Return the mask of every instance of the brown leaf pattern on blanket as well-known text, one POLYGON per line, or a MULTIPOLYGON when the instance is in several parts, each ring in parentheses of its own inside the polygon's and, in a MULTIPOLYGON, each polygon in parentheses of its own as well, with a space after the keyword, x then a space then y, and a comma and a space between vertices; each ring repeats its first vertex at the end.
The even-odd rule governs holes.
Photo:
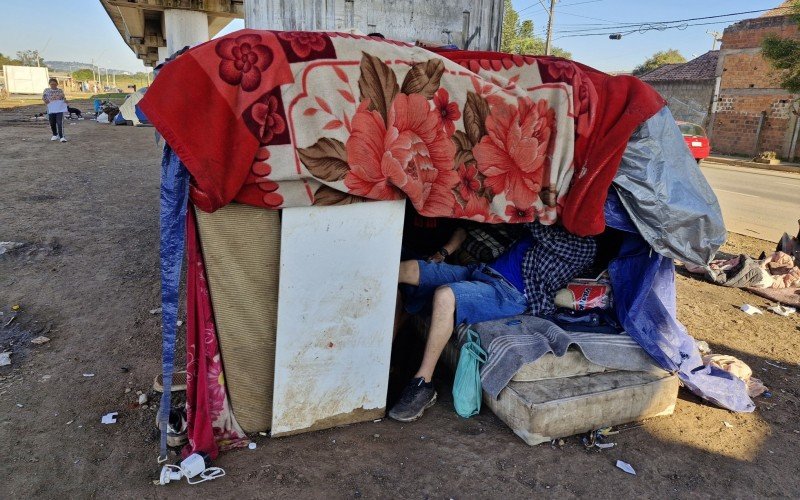
POLYGON ((451 138, 456 147, 456 154, 454 162, 457 165, 475 161, 472 152, 473 145, 464 131, 457 130, 451 138))
POLYGON ((489 105, 485 98, 473 92, 468 92, 463 114, 464 126, 467 137, 473 146, 479 143, 484 135, 486 135, 486 119, 490 112, 489 105))
POLYGON ((323 206, 344 205, 363 202, 367 200, 365 198, 349 194, 332 188, 328 186, 323 185, 315 191, 313 205, 318 206, 323 206))
POLYGON ((393 71, 381 60, 377 57, 363 52, 360 64, 360 76, 358 83, 361 101, 369 99, 369 109, 378 111, 385 122, 386 121, 391 104, 399 90, 396 77, 393 71))
POLYGON ((441 78, 445 68, 443 61, 438 59, 431 59, 423 63, 414 64, 406 75, 401 88, 401 92, 409 95, 415 93, 422 94, 427 99, 432 99, 434 95, 439 88, 441 78))
POLYGON ((301 161, 313 176, 323 181, 332 182, 338 181, 343 179, 350 169, 347 162, 347 155, 344 144, 336 139, 326 138, 321 138, 312 146, 305 148, 298 148, 297 151, 301 161))

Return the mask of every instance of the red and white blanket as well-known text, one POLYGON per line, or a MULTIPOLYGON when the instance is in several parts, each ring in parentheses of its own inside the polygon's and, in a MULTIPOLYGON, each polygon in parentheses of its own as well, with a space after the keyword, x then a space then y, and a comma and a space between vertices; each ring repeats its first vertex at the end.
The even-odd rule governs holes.
POLYGON ((270 208, 351 203, 357 201, 408 198, 422 215, 471 219, 484 222, 554 222, 560 217, 567 230, 580 235, 596 234, 603 230, 602 205, 627 140, 635 128, 665 104, 651 88, 630 77, 611 77, 581 65, 556 58, 459 51, 435 53, 405 43, 339 33, 254 31, 243 30, 193 48, 163 68, 139 106, 192 173, 191 199, 200 208, 210 212, 232 201, 270 208))

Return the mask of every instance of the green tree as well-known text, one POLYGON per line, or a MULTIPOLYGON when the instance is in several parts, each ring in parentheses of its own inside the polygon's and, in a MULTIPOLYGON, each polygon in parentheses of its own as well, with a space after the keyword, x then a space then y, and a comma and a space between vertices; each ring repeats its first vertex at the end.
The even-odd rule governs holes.
MULTIPOLYGON (((795 38, 784 38, 774 35, 769 35, 762 43, 762 54, 771 64, 774 68, 781 71, 780 82, 781 87, 793 93, 800 93, 800 41, 795 38)), ((800 25, 800 0, 796 0, 792 5, 792 13, 795 19, 800 25)))
POLYGON ((43 58, 39 54, 38 50, 25 50, 23 51, 18 51, 16 54, 18 60, 22 62, 20 63, 25 66, 39 66, 44 67, 46 66, 43 58))
MULTIPOLYGON (((540 55, 545 53, 545 39, 538 37, 534 34, 534 23, 530 20, 524 20, 520 22, 519 15, 512 5, 510 0, 505 0, 504 9, 503 30, 500 50, 503 52, 519 54, 540 55)), ((551 55, 570 59, 572 54, 556 46, 551 46, 551 55)))
POLYGON ((4 54, 0 53, 0 66, 6 65, 10 65, 15 66, 22 65, 22 62, 4 55, 4 54))
POLYGON ((667 64, 682 63, 686 62, 686 59, 675 49, 667 49, 669 50, 657 52, 640 65, 633 70, 633 75, 637 76, 642 75, 667 64))
POLYGON ((80 69, 73 72, 72 75, 73 78, 78 81, 90 81, 94 79, 94 74, 92 70, 84 68, 85 69, 80 69))

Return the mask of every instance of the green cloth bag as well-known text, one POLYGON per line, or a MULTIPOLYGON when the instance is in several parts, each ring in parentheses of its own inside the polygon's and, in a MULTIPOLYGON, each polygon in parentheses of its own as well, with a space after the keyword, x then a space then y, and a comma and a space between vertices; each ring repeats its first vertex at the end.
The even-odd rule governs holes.
POLYGON ((482 397, 482 389, 479 370, 480 366, 486 362, 487 355, 480 345, 480 336, 474 331, 468 328, 465 333, 466 341, 461 348, 460 355, 455 375, 452 392, 455 411, 461 417, 468 418, 480 412, 482 397))

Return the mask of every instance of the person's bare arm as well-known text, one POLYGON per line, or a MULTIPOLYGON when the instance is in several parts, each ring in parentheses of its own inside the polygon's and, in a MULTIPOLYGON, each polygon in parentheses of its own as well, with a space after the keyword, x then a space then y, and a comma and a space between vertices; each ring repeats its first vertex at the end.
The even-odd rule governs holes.
POLYGON ((458 250, 465 240, 467 235, 466 231, 462 228, 456 228, 448 242, 444 245, 442 249, 438 251, 429 258, 430 262, 440 262, 444 261, 446 257, 452 254, 458 250))

